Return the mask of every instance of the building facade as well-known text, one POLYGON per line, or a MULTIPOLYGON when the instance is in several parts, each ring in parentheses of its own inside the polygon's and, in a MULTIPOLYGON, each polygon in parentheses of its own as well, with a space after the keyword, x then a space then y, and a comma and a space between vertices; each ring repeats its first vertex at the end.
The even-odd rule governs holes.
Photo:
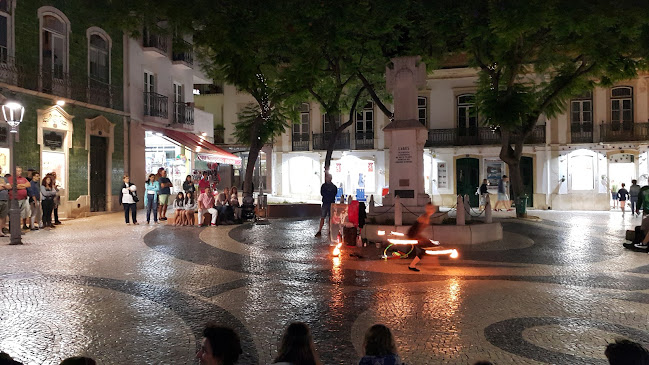
MULTIPOLYGON (((123 110, 123 40, 121 31, 108 27, 103 14, 91 10, 80 0, 64 2, 39 0, 11 1, 0 1, 0 94, 3 102, 16 101, 25 106, 25 116, 18 133, 14 150, 17 165, 38 171, 42 174, 56 172, 58 183, 61 187, 61 203, 58 214, 64 217, 77 217, 93 212, 117 210, 125 160, 124 137, 127 114, 123 110)), ((8 127, 3 120, 0 124, 0 165, 4 174, 9 172, 8 127)))

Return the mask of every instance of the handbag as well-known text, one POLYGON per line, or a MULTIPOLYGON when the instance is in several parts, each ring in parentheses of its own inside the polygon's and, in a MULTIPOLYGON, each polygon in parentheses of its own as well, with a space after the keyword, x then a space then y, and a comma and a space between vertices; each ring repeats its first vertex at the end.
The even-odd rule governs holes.
MULTIPOLYGON (((130 192, 130 188, 129 190, 129 194, 133 197, 132 198, 135 203, 139 202, 139 198, 137 196, 135 192, 131 191, 130 192)), ((129 185, 125 187, 129 188, 130 187, 130 185, 129 185)))

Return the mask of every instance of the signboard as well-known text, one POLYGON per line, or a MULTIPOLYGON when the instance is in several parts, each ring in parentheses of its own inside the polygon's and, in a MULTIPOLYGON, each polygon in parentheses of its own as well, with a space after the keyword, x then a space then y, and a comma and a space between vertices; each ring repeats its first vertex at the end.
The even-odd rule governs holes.
POLYGON ((410 146, 399 146, 397 152, 395 159, 395 163, 398 164, 410 164, 413 162, 413 158, 411 148, 410 146))
POLYGON ((43 144, 44 148, 48 148, 52 151, 61 151, 63 146, 64 134, 59 132, 51 131, 43 131, 43 144))
POLYGON ((438 162, 437 167, 437 176, 438 174, 437 185, 438 189, 445 189, 448 187, 447 168, 447 163, 445 162, 438 162))
POLYGON ((330 226, 329 233, 330 231, 330 239, 335 242, 336 239, 339 232, 342 232, 342 228, 345 224, 349 224, 348 213, 348 204, 331 204, 331 209, 329 222, 330 226))
POLYGON ((486 161, 485 163, 486 173, 486 177, 488 181, 488 188, 497 188, 500 181, 504 172, 504 163, 501 161, 486 161))

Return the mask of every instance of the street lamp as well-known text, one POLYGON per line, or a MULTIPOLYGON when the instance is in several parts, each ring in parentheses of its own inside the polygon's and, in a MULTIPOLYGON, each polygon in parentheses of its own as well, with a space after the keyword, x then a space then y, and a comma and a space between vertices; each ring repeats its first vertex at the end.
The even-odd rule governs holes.
POLYGON ((10 135, 10 162, 12 174, 12 198, 10 201, 10 245, 17 245, 22 244, 21 237, 20 212, 17 199, 17 177, 15 160, 14 145, 15 133, 18 133, 18 127, 23 119, 25 109, 21 104, 14 102, 10 102, 2 105, 2 111, 5 121, 11 126, 10 135))

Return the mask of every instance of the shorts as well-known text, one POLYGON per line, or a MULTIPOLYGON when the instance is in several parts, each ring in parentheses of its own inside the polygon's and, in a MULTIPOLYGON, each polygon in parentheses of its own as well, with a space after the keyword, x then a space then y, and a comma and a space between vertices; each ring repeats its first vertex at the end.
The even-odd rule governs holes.
POLYGON ((31 208, 27 198, 23 200, 18 200, 18 204, 20 209, 21 214, 21 218, 25 219, 27 218, 31 218, 31 208))
POLYGON ((9 202, 7 201, 0 201, 0 219, 4 219, 7 217, 9 208, 9 202))
POLYGON ((330 216, 331 204, 332 203, 323 203, 321 209, 321 218, 325 218, 328 216, 330 216))
POLYGON ((616 192, 611 193, 612 195, 612 199, 614 200, 618 200, 618 193, 616 192))
POLYGON ((159 194, 159 199, 158 201, 159 205, 167 206, 169 201, 169 198, 170 194, 159 194))
POLYGON ((508 201, 509 199, 508 195, 504 193, 498 193, 498 201, 508 201))

